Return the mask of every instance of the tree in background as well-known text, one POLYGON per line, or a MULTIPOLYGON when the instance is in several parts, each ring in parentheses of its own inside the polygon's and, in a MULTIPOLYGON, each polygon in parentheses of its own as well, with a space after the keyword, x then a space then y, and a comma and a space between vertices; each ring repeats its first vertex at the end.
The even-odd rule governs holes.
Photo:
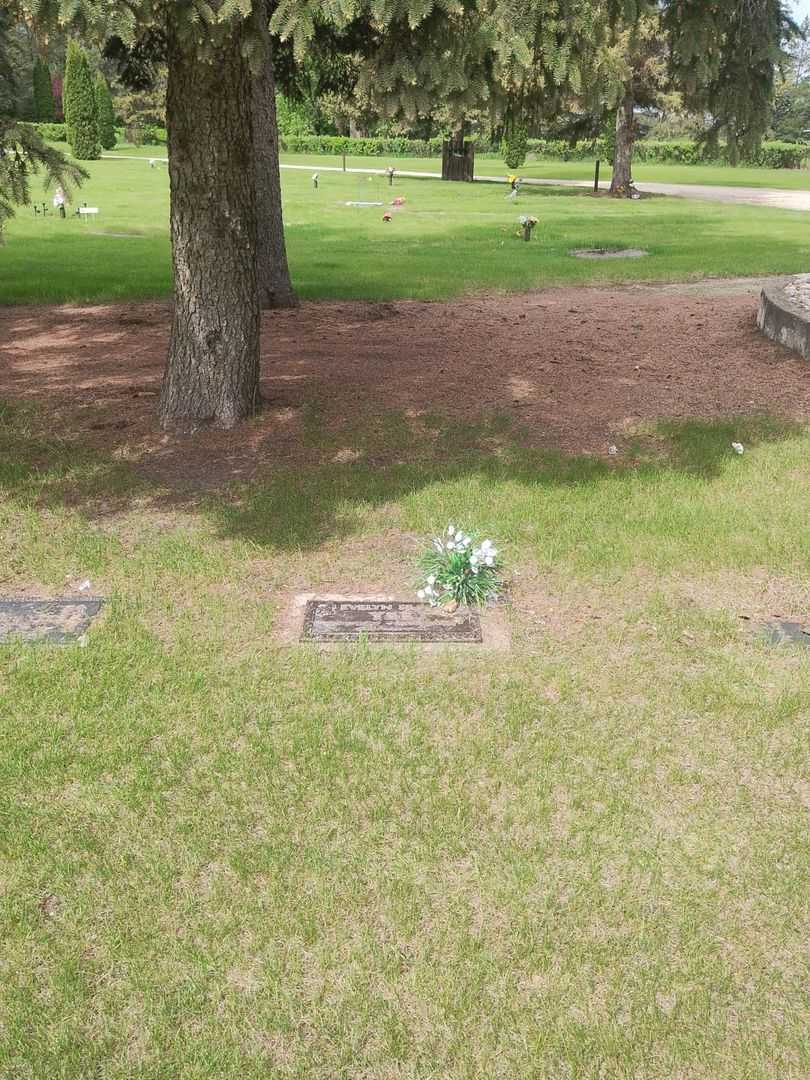
POLYGON ((93 83, 86 54, 77 41, 71 40, 68 44, 65 71, 63 95, 63 106, 67 131, 67 136, 73 155, 80 160, 90 160, 99 158, 100 152, 96 100, 93 83))
POLYGON ((777 88, 774 102, 772 132, 775 138, 795 142, 810 142, 810 18, 805 18, 798 28, 798 32, 786 45, 787 58, 782 68, 782 80, 777 88))
POLYGON ((794 37, 798 29, 789 16, 787 5, 780 0, 714 0, 710 5, 703 0, 667 0, 663 7, 662 24, 668 36, 670 51, 670 73, 683 92, 685 108, 696 114, 707 113, 711 119, 705 138, 706 147, 709 153, 717 151, 721 136, 725 136, 728 160, 735 165, 742 155, 754 157, 770 122, 777 74, 786 57, 782 45, 794 37))
POLYGON ((633 148, 637 133, 636 108, 660 107, 667 89, 667 46, 658 8, 654 7, 640 12, 628 25, 621 21, 614 26, 611 38, 602 55, 601 72, 607 91, 608 114, 613 127, 612 135, 613 167, 610 194, 619 197, 631 197, 635 192, 632 176, 633 148))
POLYGON ((294 308, 298 302, 290 280, 283 225, 275 83, 272 45, 269 27, 270 10, 260 3, 253 12, 255 35, 260 49, 252 75, 252 98, 251 103, 257 208, 257 283, 261 308, 294 308))
POLYGON ((108 83, 102 72, 98 72, 94 84, 94 91, 96 110, 98 136, 101 146, 105 149, 109 150, 114 148, 116 144, 115 119, 112 97, 108 83))
POLYGON ((785 43, 786 54, 787 58, 783 68, 784 76, 787 83, 797 86, 806 81, 810 76, 810 17, 805 17, 785 43))
POLYGON ((797 85, 786 83, 777 90, 774 106, 772 130, 774 138, 790 142, 803 143, 810 142, 810 79, 797 85))
POLYGON ((34 120, 42 122, 53 122, 55 118, 55 105, 53 93, 51 76, 47 62, 39 55, 34 62, 33 73, 33 102, 34 120))

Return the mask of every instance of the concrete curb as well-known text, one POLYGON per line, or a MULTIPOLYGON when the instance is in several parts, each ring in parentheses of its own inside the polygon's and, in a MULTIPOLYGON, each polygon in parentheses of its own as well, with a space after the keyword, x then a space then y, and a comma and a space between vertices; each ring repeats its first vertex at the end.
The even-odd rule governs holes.
POLYGON ((757 319, 757 325, 763 334, 787 348, 799 353, 803 358, 810 360, 810 311, 792 302, 785 292, 784 283, 767 285, 762 290, 757 319))

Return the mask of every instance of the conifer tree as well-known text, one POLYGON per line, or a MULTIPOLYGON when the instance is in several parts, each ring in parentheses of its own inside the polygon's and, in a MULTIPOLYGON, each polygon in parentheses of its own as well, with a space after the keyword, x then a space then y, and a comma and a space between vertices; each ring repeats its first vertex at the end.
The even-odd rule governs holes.
POLYGON ((97 159, 100 155, 100 147, 95 94, 88 61, 84 51, 75 40, 68 41, 63 93, 63 106, 67 131, 67 137, 74 157, 80 160, 88 160, 97 159))
POLYGON ((46 61, 40 57, 36 57, 33 68, 33 97, 34 119, 40 122, 53 122, 55 118, 55 105, 50 72, 46 61))
POLYGON ((98 71, 94 85, 94 91, 96 108, 97 126, 99 141, 103 148, 109 150, 114 148, 116 144, 115 119, 112 98, 108 84, 103 74, 98 71))
POLYGON ((708 136, 709 148, 716 146, 721 136, 725 135, 730 160, 735 164, 741 153, 752 154, 756 151, 770 119, 778 67, 786 57, 781 45, 796 33, 798 28, 790 17, 788 5, 781 0, 714 0, 710 5, 703 0, 668 0, 663 9, 663 24, 671 42, 671 68, 684 92, 684 102, 691 111, 708 113, 712 118, 708 136))

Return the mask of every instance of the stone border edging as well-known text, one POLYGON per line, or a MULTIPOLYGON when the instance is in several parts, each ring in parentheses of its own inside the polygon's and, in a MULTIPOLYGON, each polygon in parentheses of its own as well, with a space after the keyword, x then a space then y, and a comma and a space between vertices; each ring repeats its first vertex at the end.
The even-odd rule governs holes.
POLYGON ((763 334, 778 343, 810 360, 810 310, 799 306, 789 299, 785 291, 785 283, 763 286, 757 318, 757 325, 763 334))

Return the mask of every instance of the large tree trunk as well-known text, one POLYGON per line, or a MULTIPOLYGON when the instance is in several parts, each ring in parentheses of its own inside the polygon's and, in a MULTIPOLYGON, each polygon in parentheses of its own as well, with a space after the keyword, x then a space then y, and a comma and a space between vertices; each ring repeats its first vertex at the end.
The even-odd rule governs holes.
POLYGON ((443 141, 442 156, 442 180, 451 180, 472 181, 474 177, 474 158, 475 144, 471 142, 465 142, 466 123, 462 122, 459 128, 453 132, 449 140, 443 141))
POLYGON ((167 116, 171 197, 170 213, 175 293, 175 305, 168 360, 159 402, 159 418, 163 427, 188 431, 204 424, 230 428, 259 409, 259 310, 256 273, 256 193, 251 110, 251 76, 242 52, 241 33, 225 35, 210 63, 197 58, 194 45, 183 40, 170 28, 168 35, 168 64, 167 116))
POLYGON ((297 306, 298 301, 291 283, 286 252, 282 213, 278 139, 272 47, 265 4, 258 4, 255 10, 254 20, 263 44, 263 57, 259 68, 253 78, 253 127, 256 162, 257 234, 257 266, 259 301, 263 308, 287 308, 297 306))
POLYGON ((617 111, 613 171, 610 194, 621 197, 631 197, 635 192, 632 177, 633 146, 635 139, 635 118, 634 113, 635 103, 632 93, 628 91, 624 96, 617 111))

